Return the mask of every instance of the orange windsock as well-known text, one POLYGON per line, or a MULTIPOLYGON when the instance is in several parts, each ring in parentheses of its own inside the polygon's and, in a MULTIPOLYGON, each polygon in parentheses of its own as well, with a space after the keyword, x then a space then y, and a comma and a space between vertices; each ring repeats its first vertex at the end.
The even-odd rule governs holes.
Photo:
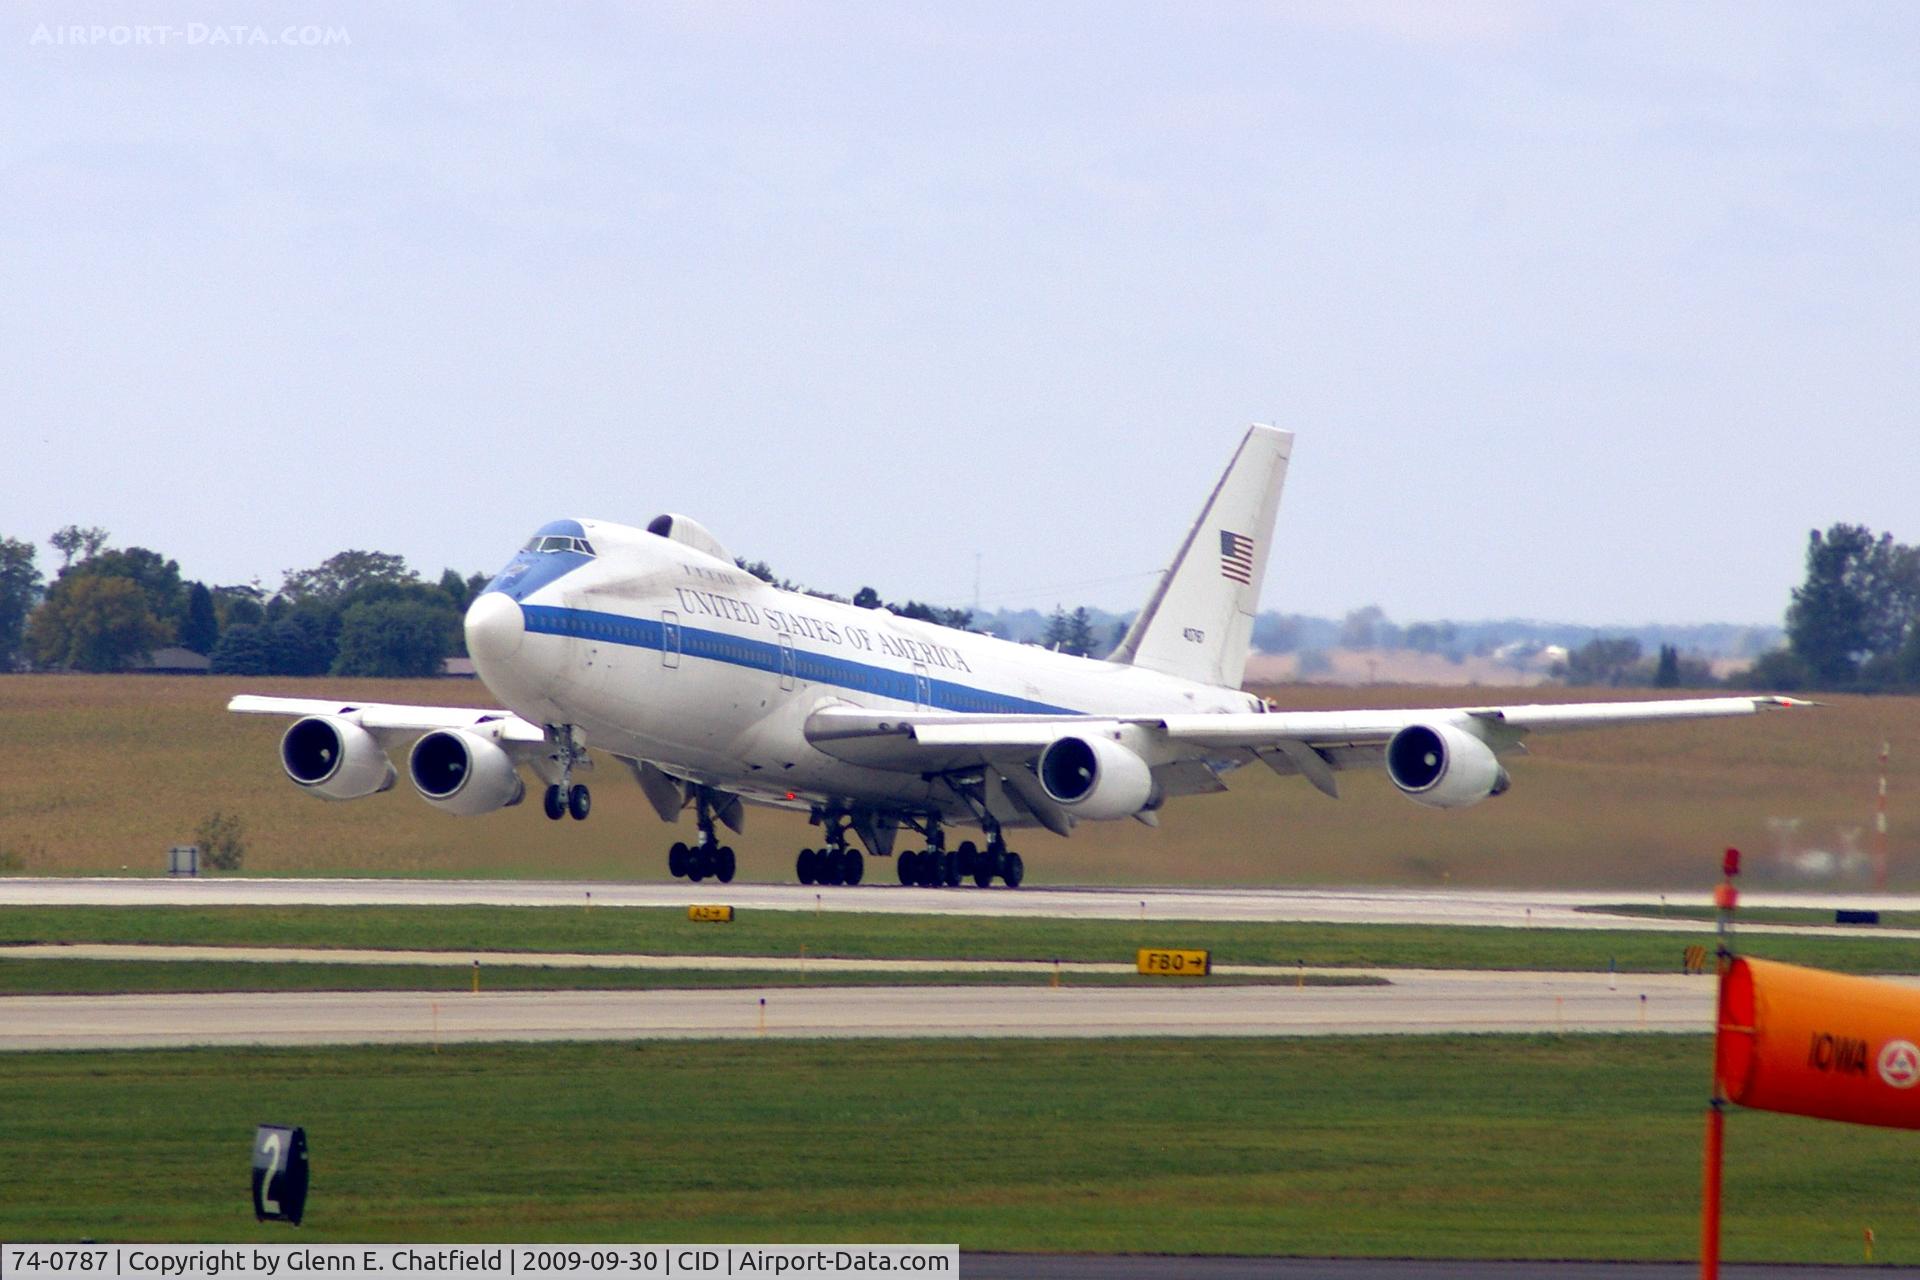
POLYGON ((1725 1098, 1746 1107, 1870 1125, 1920 1129, 1920 990, 1886 980, 1840 975, 1769 961, 1736 957, 1722 974, 1715 1056, 1716 1077, 1725 1098))

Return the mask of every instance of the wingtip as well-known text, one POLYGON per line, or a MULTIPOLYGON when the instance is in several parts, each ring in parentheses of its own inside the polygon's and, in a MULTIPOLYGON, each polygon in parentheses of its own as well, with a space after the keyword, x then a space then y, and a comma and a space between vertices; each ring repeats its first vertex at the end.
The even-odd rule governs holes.
POLYGON ((1783 695, 1764 695, 1755 698, 1756 704, 1763 707, 1773 707, 1782 709, 1819 707, 1829 705, 1815 701, 1790 697, 1783 695))

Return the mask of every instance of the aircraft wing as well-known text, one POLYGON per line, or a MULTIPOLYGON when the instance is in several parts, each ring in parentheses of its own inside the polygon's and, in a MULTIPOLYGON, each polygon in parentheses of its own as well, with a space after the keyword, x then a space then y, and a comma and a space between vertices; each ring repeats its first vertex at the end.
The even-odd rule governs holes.
POLYGON ((847 707, 822 708, 806 721, 807 740, 827 754, 868 766, 923 772, 946 772, 984 764, 1025 763, 1063 734, 1124 735, 1166 763, 1207 761, 1246 762, 1250 753, 1280 773, 1300 773, 1326 793, 1334 794, 1333 770, 1381 765, 1386 742, 1409 725, 1446 723, 1466 728, 1498 750, 1512 748, 1528 733, 1678 720, 1750 715, 1761 711, 1814 705, 1798 699, 1765 695, 1650 701, 1339 711, 1103 716, 1007 715, 920 711, 872 711, 847 707))
POLYGON ((367 730, 384 743, 390 736, 444 729, 473 729, 497 741, 539 745, 547 740, 543 729, 506 710, 445 707, 246 695, 237 695, 228 702, 229 712, 297 717, 322 716, 346 720, 367 730))

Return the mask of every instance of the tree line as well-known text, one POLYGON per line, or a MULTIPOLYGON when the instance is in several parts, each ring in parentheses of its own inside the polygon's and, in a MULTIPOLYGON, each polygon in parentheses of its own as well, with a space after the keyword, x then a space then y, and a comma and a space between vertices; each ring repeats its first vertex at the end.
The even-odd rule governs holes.
POLYGON ((113 548, 107 530, 67 525, 48 540, 63 558, 50 583, 43 580, 33 542, 0 537, 0 672, 31 668, 96 672, 123 670, 172 645, 206 657, 214 673, 253 675, 408 677, 440 674, 448 657, 464 654, 463 614, 490 577, 447 570, 437 582, 426 582, 398 554, 345 550, 310 568, 286 571, 280 590, 269 594, 256 584, 217 585, 185 580, 176 561, 145 547, 113 548))

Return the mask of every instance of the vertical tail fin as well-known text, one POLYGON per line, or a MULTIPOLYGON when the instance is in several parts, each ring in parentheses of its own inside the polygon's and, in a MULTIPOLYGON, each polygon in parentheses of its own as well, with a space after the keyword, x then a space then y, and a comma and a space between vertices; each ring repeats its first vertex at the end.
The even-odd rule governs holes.
POLYGON ((1267 567, 1273 528, 1293 442, 1293 432, 1257 423, 1250 428, 1170 567, 1110 660, 1210 684, 1238 688, 1243 679, 1261 584, 1267 567))

